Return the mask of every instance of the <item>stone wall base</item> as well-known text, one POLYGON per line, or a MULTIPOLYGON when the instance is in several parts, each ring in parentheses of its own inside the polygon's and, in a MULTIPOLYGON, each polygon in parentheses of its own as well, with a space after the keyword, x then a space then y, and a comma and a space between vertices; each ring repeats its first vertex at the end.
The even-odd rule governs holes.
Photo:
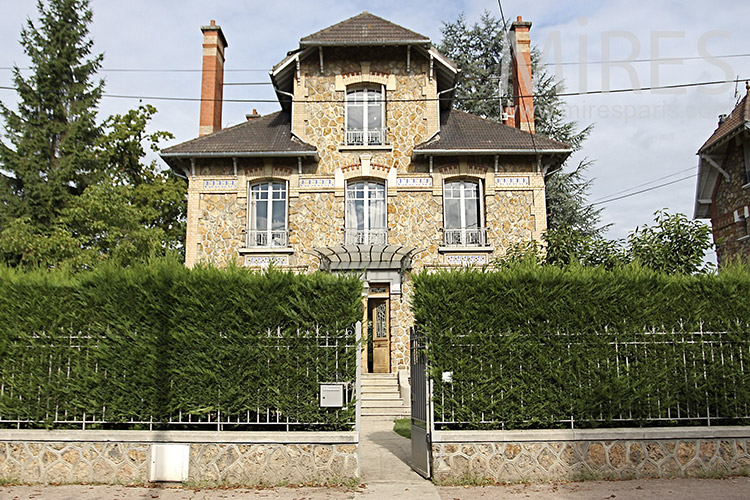
POLYGON ((135 431, 129 436, 124 432, 115 433, 109 439, 97 434, 101 431, 84 431, 70 432, 67 440, 63 431, 0 431, 0 480, 28 483, 75 483, 142 484, 150 481, 152 445, 165 443, 174 444, 190 444, 188 482, 205 486, 220 485, 237 485, 323 483, 337 483, 353 481, 359 476, 357 439, 354 433, 320 433, 308 440, 298 434, 269 436, 259 433, 202 433, 191 440, 191 433, 151 433, 135 431))
POLYGON ((687 432, 676 432, 672 428, 673 437, 669 437, 669 429, 625 432, 617 430, 587 431, 572 431, 566 440, 566 432, 550 431, 549 440, 538 439, 545 431, 530 431, 532 440, 507 438, 518 437, 523 431, 484 433, 487 439, 481 440, 481 432, 438 431, 439 441, 432 444, 433 479, 441 483, 486 480, 494 482, 672 477, 742 475, 750 475, 750 429, 738 428, 731 432, 723 432, 718 428, 700 428, 687 432), (498 440, 498 434, 508 434, 505 440, 498 440))

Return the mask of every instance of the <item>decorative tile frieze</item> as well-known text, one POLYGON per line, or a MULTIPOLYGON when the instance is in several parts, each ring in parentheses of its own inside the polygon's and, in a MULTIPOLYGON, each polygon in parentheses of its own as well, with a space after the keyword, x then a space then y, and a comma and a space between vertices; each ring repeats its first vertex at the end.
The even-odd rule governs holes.
POLYGON ((245 264, 249 267, 268 267, 272 262, 274 266, 289 266, 289 256, 261 256, 251 255, 246 257, 245 264))
POLYGON ((495 187, 528 187, 530 184, 530 180, 528 176, 516 176, 512 177, 508 176, 495 176, 495 187))
POLYGON ((323 189, 334 189, 334 178, 299 178, 299 188, 302 189, 316 190, 323 189))
POLYGON ((235 191, 237 188, 237 179, 226 179, 224 180, 203 180, 203 190, 217 191, 235 191))
POLYGON ((485 254, 446 254, 445 259, 446 264, 453 265, 471 266, 484 265, 488 264, 488 256, 485 254))
POLYGON ((429 188, 433 186, 433 182, 432 178, 428 177, 399 177, 397 180, 397 186, 400 188, 429 188))

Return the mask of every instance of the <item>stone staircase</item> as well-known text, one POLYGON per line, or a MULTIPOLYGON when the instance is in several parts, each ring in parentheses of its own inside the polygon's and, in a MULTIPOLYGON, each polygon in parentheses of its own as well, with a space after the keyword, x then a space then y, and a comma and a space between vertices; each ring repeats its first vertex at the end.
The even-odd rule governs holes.
POLYGON ((362 394, 362 417, 369 417, 392 418, 402 418, 410 416, 410 408, 408 402, 404 402, 400 396, 398 381, 396 374, 381 374, 363 373, 361 382, 362 394))

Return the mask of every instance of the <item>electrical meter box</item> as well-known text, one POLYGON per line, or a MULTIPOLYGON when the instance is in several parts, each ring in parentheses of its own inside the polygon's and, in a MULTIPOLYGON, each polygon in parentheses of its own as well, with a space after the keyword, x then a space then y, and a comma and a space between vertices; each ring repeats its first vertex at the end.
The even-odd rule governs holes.
POLYGON ((325 408, 342 408, 345 404, 345 383, 320 383, 320 407, 325 408))

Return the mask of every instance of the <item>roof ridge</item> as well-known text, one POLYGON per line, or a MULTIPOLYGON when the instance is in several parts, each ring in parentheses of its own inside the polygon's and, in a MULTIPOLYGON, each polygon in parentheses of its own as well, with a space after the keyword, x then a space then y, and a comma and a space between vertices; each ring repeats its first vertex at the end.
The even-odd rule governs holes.
MULTIPOLYGON (((429 37, 409 29, 403 26, 371 13, 368 11, 362 11, 362 12, 332 25, 321 29, 309 35, 305 36, 300 39, 300 44, 304 44, 310 42, 314 42, 318 38, 324 38, 332 32, 342 31, 349 27, 348 24, 353 24, 353 21, 361 19, 370 19, 375 20, 391 28, 396 28, 401 31, 410 35, 414 39, 408 41, 418 41, 419 38, 425 42, 430 42, 429 37)), ((342 34, 336 34, 341 38, 342 34)), ((398 38, 399 34, 394 36, 398 38)))

